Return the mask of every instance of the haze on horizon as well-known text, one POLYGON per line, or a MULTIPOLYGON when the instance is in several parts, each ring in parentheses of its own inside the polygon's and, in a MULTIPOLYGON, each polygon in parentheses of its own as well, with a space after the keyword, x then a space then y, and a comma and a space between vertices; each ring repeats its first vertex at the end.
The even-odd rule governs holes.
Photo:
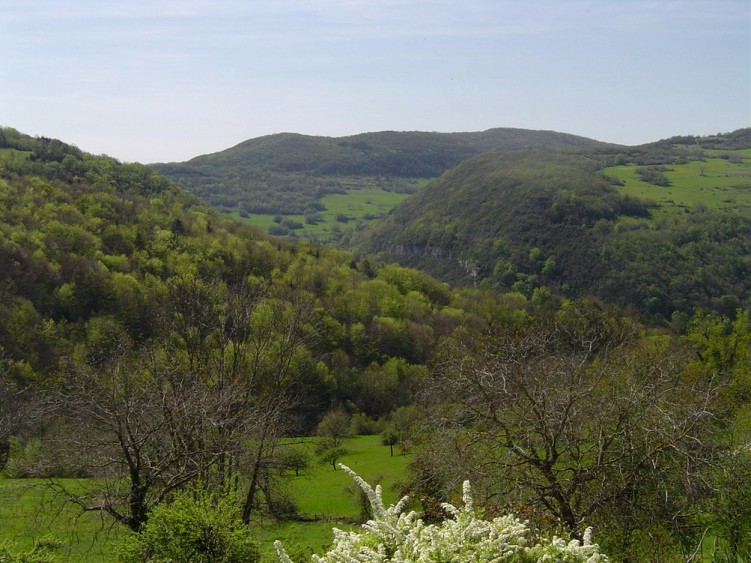
POLYGON ((0 25, 4 31, 6 54, 0 61, 0 123, 29 134, 55 137, 93 153, 105 153, 125 161, 180 161, 224 149, 249 138, 286 131, 332 137, 380 130, 475 131, 498 127, 554 130, 630 145, 681 134, 711 134, 751 126, 751 3, 746 0, 542 0, 534 3, 505 0, 341 0, 161 0, 125 2, 109 0, 37 0, 26 2, 0 1, 0 25))

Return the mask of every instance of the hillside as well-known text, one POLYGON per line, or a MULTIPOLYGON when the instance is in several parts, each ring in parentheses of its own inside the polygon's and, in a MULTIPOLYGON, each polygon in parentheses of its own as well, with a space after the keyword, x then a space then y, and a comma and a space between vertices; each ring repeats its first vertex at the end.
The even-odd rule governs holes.
POLYGON ((630 149, 564 152, 487 153, 464 162, 398 206, 387 218, 355 237, 352 244, 358 253, 421 268, 450 282, 518 290, 528 295, 541 285, 570 296, 593 295, 609 301, 669 317, 674 310, 687 311, 700 306, 728 311, 750 302, 751 274, 751 155, 748 129, 724 136, 708 138, 677 138, 630 149))
MULTIPOLYGON (((298 526, 307 492, 331 499, 342 494, 341 481, 314 478, 344 458, 360 471, 369 465, 348 434, 370 434, 382 461, 391 449, 409 454, 395 465, 409 468, 394 496, 409 492, 429 514, 455 495, 461 479, 472 478, 477 504, 492 514, 518 506, 529 521, 574 535, 583 518, 598 530, 598 541, 621 561, 638 549, 638 561, 671 560, 703 543, 714 552, 746 553, 749 517, 748 392, 750 323, 745 311, 730 318, 699 311, 671 329, 639 325, 632 315, 592 299, 567 299, 536 288, 543 284, 583 295, 596 281, 604 291, 638 291, 655 269, 670 278, 677 296, 697 272, 726 308, 740 303, 750 276, 747 219, 707 210, 687 214, 689 227, 665 229, 664 240, 677 245, 676 232, 684 238, 684 256, 713 262, 676 273, 668 260, 652 261, 650 206, 627 194, 630 180, 607 179, 598 169, 604 163, 630 170, 636 155, 539 152, 485 153, 459 165, 414 197, 425 206, 440 204, 443 216, 416 210, 400 224, 406 237, 397 255, 459 263, 441 252, 456 252, 478 285, 511 286, 513 293, 446 285, 422 271, 363 259, 309 242, 273 239, 208 207, 148 167, 89 154, 62 142, 0 128, 0 489, 5 526, 0 531, 0 556, 28 550, 47 533, 70 545, 69 560, 114 560, 124 553, 121 538, 141 542, 166 510, 200 535, 230 526, 257 542, 298 526), (232 522, 208 527, 180 507, 201 497, 232 522), (620 280, 607 273, 614 259, 624 260, 620 280), (480 260, 494 259, 492 277, 485 276, 480 260), (661 539, 658 558, 649 531, 661 539), (573 488, 571 471, 583 477, 573 488)), ((743 170, 746 152, 714 148, 703 175, 743 170), (729 169, 710 161, 725 155, 729 169)), ((317 502, 303 511, 320 517, 330 510, 317 502)))
MULTIPOLYGON (((334 138, 284 133, 252 139, 218 153, 200 156, 183 163, 154 164, 153 168, 213 206, 238 215, 265 228, 273 226, 270 219, 275 215, 285 216, 297 224, 282 231, 278 222, 274 234, 295 234, 309 238, 336 239, 337 234, 308 227, 327 220, 322 216, 330 205, 321 200, 327 195, 347 193, 356 190, 368 193, 363 199, 380 199, 383 192, 405 194, 415 192, 426 179, 433 178, 467 158, 488 150, 540 149, 592 145, 597 141, 562 133, 516 129, 492 129, 482 132, 460 133, 398 132, 389 131, 334 138)), ((361 213, 350 213, 349 219, 373 220, 363 216, 383 214, 385 210, 374 207, 361 213)))
MULTIPOLYGON (((175 340, 188 339, 180 354, 197 347, 225 345, 238 335, 216 334, 233 327, 223 324, 243 306, 246 324, 251 310, 270 308, 264 334, 273 340, 281 323, 296 311, 305 317, 298 328, 301 347, 295 366, 295 383, 313 394, 304 406, 298 406, 296 419, 301 428, 311 428, 329 407, 346 402, 370 416, 380 416, 411 399, 410 375, 419 374, 430 355, 441 324, 440 311, 452 298, 448 287, 422 273, 393 266, 376 267, 354 263, 349 254, 302 242, 271 241, 254 228, 221 215, 149 168, 83 152, 55 139, 29 137, 11 129, 0 129, 0 276, 0 374, 23 387, 31 382, 54 381, 75 364, 98 366, 123 350, 136 354, 148 347, 173 345, 175 340), (399 384, 383 384, 382 364, 399 373, 399 384), (357 382, 364 369, 371 382, 357 382)), ((0 447, 5 437, 0 416, 0 447)))

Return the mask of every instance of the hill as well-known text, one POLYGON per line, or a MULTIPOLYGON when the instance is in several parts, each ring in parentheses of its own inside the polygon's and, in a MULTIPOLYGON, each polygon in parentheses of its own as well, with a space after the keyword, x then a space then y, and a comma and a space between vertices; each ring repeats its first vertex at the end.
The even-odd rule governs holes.
POLYGON ((417 267, 451 282, 518 290, 528 295, 541 285, 570 296, 594 295, 608 301, 669 317, 676 310, 687 312, 698 306, 730 311, 739 305, 749 305, 751 232, 751 142, 748 128, 725 136, 675 138, 639 147, 590 150, 519 152, 511 154, 488 153, 467 160, 398 206, 387 218, 355 237, 352 244, 358 253, 417 267))
MULTIPOLYGON (((406 132, 379 132, 336 138, 283 133, 248 140, 222 152, 200 156, 183 163, 154 164, 153 168, 210 204, 227 212, 232 212, 266 228, 273 227, 272 234, 290 234, 328 240, 337 238, 338 234, 330 232, 332 223, 324 214, 334 206, 322 200, 326 195, 350 193, 355 190, 365 193, 363 200, 383 200, 383 193, 406 194, 415 192, 427 179, 436 177, 468 157, 490 150, 540 149, 592 145, 597 141, 562 133, 516 129, 491 129, 483 132, 454 133, 406 132), (288 216, 288 225, 272 224, 273 215, 288 216), (322 222, 329 222, 325 230, 314 226, 322 222)), ((385 209, 376 206, 365 209, 360 213, 337 209, 340 218, 371 220, 387 211, 396 201, 388 197, 385 209)))
MULTIPOLYGON (((281 322, 295 311, 306 317, 296 328, 303 343, 295 364, 297 384, 304 384, 312 397, 297 409, 296 421, 309 430, 330 406, 346 403, 370 416, 380 416, 410 400, 410 377, 423 369, 409 370, 428 361, 441 322, 440 311, 452 298, 448 287, 422 273, 393 266, 376 267, 353 262, 351 255, 305 242, 272 241, 254 228, 220 214, 143 164, 121 164, 112 158, 91 155, 55 139, 29 137, 11 129, 0 129, 0 264, 0 389, 11 381, 21 386, 63 378, 73 364, 98 366, 123 349, 132 353, 185 338, 180 355, 197 347, 225 346, 236 336, 221 331, 238 328, 229 324, 231 303, 244 308, 244 323, 251 310, 269 308, 265 335, 273 340, 281 322), (356 383, 363 369, 372 382, 356 383), (383 386, 382 377, 396 377, 400 380, 383 386), (389 375, 379 372, 386 363, 389 375)), ((0 417, 0 447, 5 437, 0 417)), ((258 334, 245 332, 247 339, 258 334)), ((218 366, 204 366, 214 372, 218 366)))
MULTIPOLYGON (((513 274, 513 293, 449 286, 416 269, 380 264, 308 242, 268 239, 255 229, 220 214, 147 167, 85 153, 60 141, 0 129, 0 468, 3 479, 42 478, 3 490, 40 492, 33 520, 17 520, 19 511, 28 513, 27 495, 4 495, 3 516, 11 523, 0 531, 0 551, 26 549, 47 530, 89 560, 105 529, 143 539, 161 510, 182 510, 180 498, 223 499, 237 522, 268 530, 270 521, 300 518, 301 495, 291 495, 296 472, 311 474, 311 461, 290 437, 316 432, 316 455, 328 468, 344 455, 341 439, 350 432, 375 434, 410 451, 410 469, 403 485, 431 512, 451 497, 467 471, 478 485, 477 503, 493 514, 502 507, 525 506, 524 518, 573 533, 582 513, 621 560, 638 548, 655 560, 649 534, 657 530, 662 555, 706 544, 739 554, 748 521, 747 484, 749 315, 726 318, 701 312, 683 326, 685 339, 654 327, 648 330, 595 300, 564 299, 539 289, 534 276, 578 280, 568 291, 581 291, 604 270, 612 258, 605 252, 575 255, 576 243, 629 259, 636 249, 650 266, 649 246, 608 245, 608 227, 648 231, 650 207, 621 191, 629 185, 599 172, 601 164, 630 168, 638 155, 532 152, 486 153, 455 168, 425 191, 455 199, 441 203, 456 212, 469 208, 472 220, 443 227, 439 215, 425 223, 435 249, 472 243, 462 232, 482 234, 498 214, 515 229, 496 224, 493 242, 466 247, 497 254, 498 275, 513 274), (529 270, 512 269, 517 254, 528 261, 529 270), (453 195, 438 188, 456 184, 463 189, 453 195), (585 477, 571 489, 571 471, 585 477)), ((683 232, 687 256, 714 261, 701 273, 708 284, 748 283, 748 225, 741 219, 710 230, 703 211, 683 232)), ((468 257, 459 255, 479 285, 493 284, 468 257)), ((722 173, 744 169, 745 157, 715 148, 733 166, 722 173)), ((320 497, 339 493, 303 476, 320 497)), ((352 450, 354 466, 364 469, 365 458, 352 450)), ((706 176, 721 168, 707 160, 706 176)), ((623 275, 642 274, 632 265, 623 275)))

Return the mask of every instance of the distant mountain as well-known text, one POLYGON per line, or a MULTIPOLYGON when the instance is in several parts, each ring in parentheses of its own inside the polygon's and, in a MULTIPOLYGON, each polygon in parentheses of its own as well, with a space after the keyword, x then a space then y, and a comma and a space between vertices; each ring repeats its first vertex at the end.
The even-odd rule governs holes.
POLYGON ((546 149, 595 145, 597 141, 577 136, 549 131, 499 128, 480 132, 457 133, 401 132, 388 131, 335 138, 284 133, 251 139, 224 151, 197 157, 183 163, 153 164, 153 168, 210 204, 228 211, 292 215, 320 211, 322 207, 318 201, 324 194, 343 193, 345 189, 365 183, 403 192, 415 192, 415 179, 434 178, 469 157, 490 150, 546 149))
POLYGON ((449 282, 517 290, 529 296, 542 285, 571 297, 588 295, 668 316, 675 310, 688 311, 699 305, 732 312, 734 307, 751 303, 751 129, 745 129, 723 136, 674 138, 638 147, 569 151, 519 151, 512 153, 486 153, 465 161, 395 207, 388 217, 354 236, 352 246, 358 254, 420 268, 449 282))

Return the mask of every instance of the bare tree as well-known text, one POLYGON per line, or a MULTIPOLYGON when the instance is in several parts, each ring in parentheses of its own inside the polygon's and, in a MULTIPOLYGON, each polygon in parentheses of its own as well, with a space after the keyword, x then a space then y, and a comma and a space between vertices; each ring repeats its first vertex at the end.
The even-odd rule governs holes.
POLYGON ((488 501, 535 508, 553 517, 575 535, 596 518, 606 518, 610 512, 655 512, 679 522, 704 486, 703 473, 717 458, 718 451, 712 445, 717 387, 713 380, 686 373, 683 359, 658 341, 648 343, 616 341, 596 348, 588 337, 575 346, 557 324, 525 330, 453 339, 437 368, 432 387, 424 397, 429 415, 427 447, 422 448, 419 464, 425 490, 447 489, 466 476, 484 490, 488 501))
POLYGON ((85 510, 98 510, 106 512, 122 523, 137 531, 146 520, 152 507, 161 502, 174 490, 201 476, 226 452, 212 438, 215 421, 230 409, 231 399, 224 395, 215 396, 205 393, 205 388, 162 352, 153 350, 132 356, 124 355, 99 370, 80 365, 70 370, 64 387, 56 397, 58 419, 68 428, 63 442, 69 452, 85 460, 89 471, 101 479, 104 488, 88 498, 70 497, 85 510))
POLYGON ((263 473, 285 428, 291 403, 290 391, 308 356, 302 332, 308 309, 305 303, 293 304, 268 297, 256 287, 240 286, 231 288, 219 283, 205 283, 190 277, 171 281, 169 303, 172 316, 161 340, 136 351, 123 350, 97 365, 74 365, 56 397, 57 415, 68 431, 65 441, 68 448, 86 459, 90 470, 102 478, 107 487, 92 498, 73 498, 85 510, 102 510, 133 529, 139 531, 152 507, 166 499, 173 491, 191 482, 201 482, 204 486, 224 488, 248 482, 243 518, 247 522, 256 504, 257 491, 265 487, 266 499, 270 506, 271 489, 263 473))

